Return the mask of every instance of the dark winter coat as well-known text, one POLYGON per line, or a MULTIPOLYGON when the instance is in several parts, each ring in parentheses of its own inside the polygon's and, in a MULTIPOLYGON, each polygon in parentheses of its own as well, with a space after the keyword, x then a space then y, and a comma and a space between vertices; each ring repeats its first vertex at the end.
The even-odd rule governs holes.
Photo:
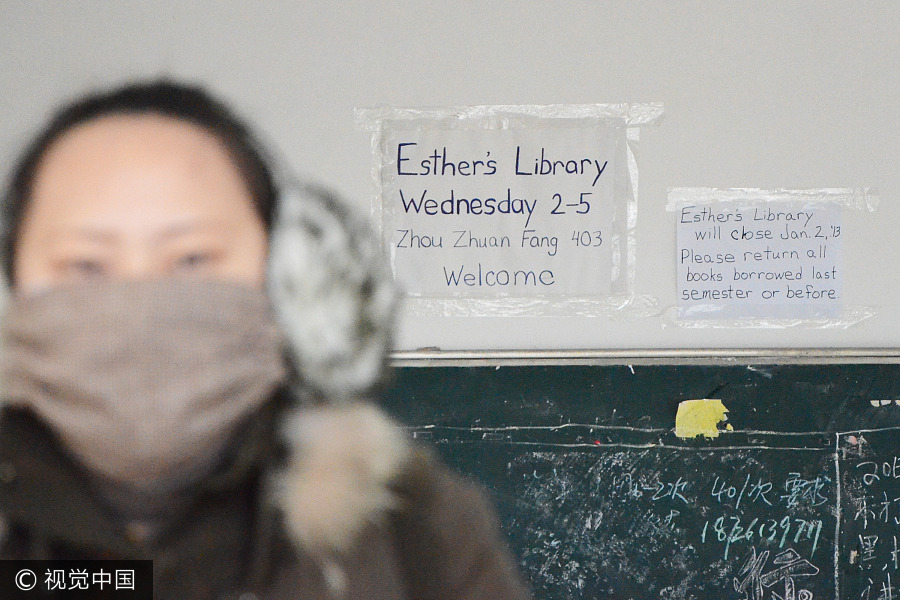
POLYGON ((528 598, 500 535, 493 514, 480 489, 449 473, 430 453, 405 442, 405 436, 378 411, 368 406, 310 411, 287 409, 283 399, 268 404, 237 436, 222 467, 202 482, 191 499, 174 508, 171 520, 151 538, 121 519, 94 491, 83 470, 64 452, 52 433, 29 411, 5 407, 0 422, 0 512, 3 522, 2 558, 46 559, 100 558, 153 559, 155 597, 162 600, 289 600, 495 600, 528 598))

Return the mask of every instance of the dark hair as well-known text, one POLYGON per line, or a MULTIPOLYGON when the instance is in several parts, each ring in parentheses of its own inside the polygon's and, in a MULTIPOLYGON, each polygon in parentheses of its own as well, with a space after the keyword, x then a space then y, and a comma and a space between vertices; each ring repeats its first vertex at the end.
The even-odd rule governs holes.
POLYGON ((23 216, 31 199, 34 182, 44 156, 54 143, 75 127, 103 116, 153 114, 185 121, 204 129, 219 139, 226 149, 248 188, 253 204, 267 231, 271 231, 276 203, 276 191, 273 176, 262 150, 247 126, 224 104, 200 87, 166 80, 129 84, 123 87, 90 95, 72 102, 57 112, 42 132, 32 141, 13 169, 9 187, 3 198, 2 213, 2 268, 9 284, 13 285, 14 261, 23 216))

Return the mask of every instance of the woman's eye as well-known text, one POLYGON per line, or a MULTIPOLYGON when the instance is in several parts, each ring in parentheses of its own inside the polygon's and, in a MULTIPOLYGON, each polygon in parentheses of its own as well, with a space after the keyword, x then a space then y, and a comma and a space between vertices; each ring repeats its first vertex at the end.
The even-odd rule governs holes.
POLYGON ((70 277, 78 279, 91 279, 101 277, 105 275, 106 271, 105 265, 101 261, 92 259, 76 259, 68 261, 65 265, 66 274, 70 277))
POLYGON ((200 269, 208 267, 213 262, 213 257, 211 253, 201 252, 191 252, 178 257, 175 262, 174 266, 176 271, 188 271, 200 269))

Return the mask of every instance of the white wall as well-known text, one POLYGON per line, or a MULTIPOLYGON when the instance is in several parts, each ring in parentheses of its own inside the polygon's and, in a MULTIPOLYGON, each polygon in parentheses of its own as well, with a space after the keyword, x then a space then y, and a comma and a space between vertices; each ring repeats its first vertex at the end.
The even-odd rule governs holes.
POLYGON ((636 293, 656 296, 663 311, 674 303, 674 216, 665 211, 666 187, 878 187, 882 201, 876 214, 847 216, 844 242, 847 304, 874 306, 877 316, 849 330, 694 331, 668 326, 662 316, 627 322, 592 319, 403 319, 399 347, 493 348, 759 347, 900 346, 900 278, 896 277, 900 201, 900 2, 771 1, 647 2, 468 0, 197 2, 161 0, 139 2, 0 0, 0 169, 7 173, 14 155, 58 102, 82 91, 136 76, 167 74, 204 81, 252 119, 269 140, 300 173, 313 176, 366 206, 371 192, 369 135, 354 127, 352 109, 382 103, 397 105, 523 104, 662 101, 667 107, 662 126, 643 130, 636 293))

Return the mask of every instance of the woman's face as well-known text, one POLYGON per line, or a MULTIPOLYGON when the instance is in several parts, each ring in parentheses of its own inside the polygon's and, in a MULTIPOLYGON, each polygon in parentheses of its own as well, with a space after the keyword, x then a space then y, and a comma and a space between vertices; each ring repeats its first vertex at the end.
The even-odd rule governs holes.
POLYGON ((98 117, 69 131, 46 151, 35 177, 31 199, 22 219, 13 267, 16 289, 28 292, 69 283, 93 280, 147 279, 169 277, 204 277, 262 286, 265 274, 268 235, 252 203, 250 193, 224 147, 213 135, 190 123, 155 115, 98 117))

